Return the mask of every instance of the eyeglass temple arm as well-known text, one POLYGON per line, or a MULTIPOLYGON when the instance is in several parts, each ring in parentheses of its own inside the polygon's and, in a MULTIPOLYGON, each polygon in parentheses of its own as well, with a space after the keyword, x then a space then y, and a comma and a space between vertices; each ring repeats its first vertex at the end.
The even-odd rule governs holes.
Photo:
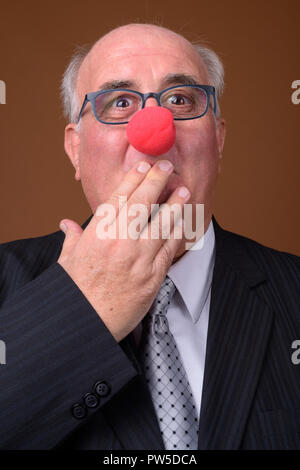
POLYGON ((215 87, 210 87, 213 89, 209 92, 212 94, 214 103, 213 110, 213 111, 216 116, 217 108, 217 99, 216 94, 215 87))
POLYGON ((83 113, 85 107, 89 100, 86 94, 85 97, 83 104, 79 113, 79 114, 76 124, 78 124, 80 120, 83 113))

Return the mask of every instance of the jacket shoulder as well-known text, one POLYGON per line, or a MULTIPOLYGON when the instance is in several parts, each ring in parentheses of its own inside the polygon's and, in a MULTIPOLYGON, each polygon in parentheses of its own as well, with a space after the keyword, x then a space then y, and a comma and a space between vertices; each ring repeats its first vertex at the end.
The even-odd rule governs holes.
POLYGON ((265 257, 269 259, 273 258, 279 260, 285 261, 288 263, 293 263, 300 268, 300 256, 287 251, 279 250, 269 246, 263 244, 255 240, 242 235, 227 231, 228 235, 238 240, 239 245, 244 248, 250 253, 257 256, 265 257))
POLYGON ((64 235, 62 231, 55 232, 42 236, 15 240, 0 244, 0 286, 1 298, 6 297, 27 282, 31 281, 40 274, 58 259, 64 239, 64 235))
POLYGON ((18 262, 18 260, 26 260, 30 261, 35 260, 41 255, 47 259, 51 259, 53 252, 57 250, 59 247, 61 248, 64 238, 63 232, 59 230, 55 232, 41 236, 14 240, 0 244, 0 257, 1 261, 7 258, 11 258, 18 262))
POLYGON ((237 266, 241 266, 245 269, 257 269, 265 274, 270 281, 280 286, 289 284, 296 287, 300 291, 300 257, 290 252, 279 250, 261 243, 257 241, 240 234, 221 229, 223 237, 225 241, 224 246, 230 247, 227 258, 237 266))

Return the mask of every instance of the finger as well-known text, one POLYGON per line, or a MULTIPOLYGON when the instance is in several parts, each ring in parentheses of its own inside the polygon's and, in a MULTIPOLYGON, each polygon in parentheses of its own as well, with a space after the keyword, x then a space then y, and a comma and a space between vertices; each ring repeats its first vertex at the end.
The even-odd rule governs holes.
MULTIPOLYGON (((180 230, 184 216, 184 204, 190 199, 190 191, 185 187, 179 187, 172 193, 167 202, 160 206, 158 211, 153 218, 151 218, 147 226, 146 225, 140 234, 140 240, 144 240, 147 241, 147 255, 153 259, 164 244, 171 239, 171 236, 175 236, 178 240, 179 237, 179 242, 175 241, 176 247, 184 236, 183 230, 180 230)), ((173 246, 172 242, 169 246, 173 246)))
POLYGON ((99 217, 103 215, 103 207, 107 205, 107 208, 109 205, 112 211, 113 211, 114 219, 118 216, 120 210, 127 202, 136 189, 140 185, 151 168, 151 166, 148 162, 144 161, 139 161, 127 172, 122 181, 115 191, 113 191, 110 197, 104 203, 100 204, 95 212, 94 217, 91 221, 98 223, 99 217))
POLYGON ((170 239, 165 240, 165 243, 162 244, 156 255, 154 259, 154 265, 156 265, 157 269, 166 272, 170 267, 175 256, 182 244, 182 237, 175 238, 174 231, 179 228, 178 232, 184 233, 184 223, 182 219, 180 219, 175 222, 175 224, 171 233, 170 239))
POLYGON ((60 226, 61 230, 65 233, 65 238, 60 256, 60 258, 63 257, 67 257, 77 243, 80 238, 83 231, 83 230, 80 225, 73 221, 68 219, 64 219, 60 222, 60 226))
POLYGON ((134 207, 143 209, 143 215, 140 219, 141 224, 140 231, 148 224, 148 219, 151 213, 151 205, 156 203, 163 189, 166 185, 167 181, 173 170, 173 164, 167 160, 160 160, 154 164, 150 171, 147 172, 146 176, 129 198, 127 204, 123 206, 119 212, 117 223, 118 227, 127 221, 127 213, 133 212, 134 207))

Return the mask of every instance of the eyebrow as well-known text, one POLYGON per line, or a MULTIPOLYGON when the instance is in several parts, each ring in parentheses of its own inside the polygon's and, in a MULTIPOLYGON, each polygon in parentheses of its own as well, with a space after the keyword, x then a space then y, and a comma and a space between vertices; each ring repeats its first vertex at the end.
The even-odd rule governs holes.
MULTIPOLYGON (((163 78, 161 82, 162 86, 183 85, 195 85, 200 82, 194 76, 187 74, 182 73, 176 74, 170 73, 163 78)), ((110 80, 112 81, 107 81, 100 85, 98 89, 101 90, 115 89, 124 88, 128 88, 132 89, 137 86, 136 82, 129 80, 110 80)))
POLYGON ((129 88, 134 86, 134 82, 133 82, 129 80, 111 80, 113 81, 108 81, 99 86, 99 90, 115 89, 122 88, 129 88))
POLYGON ((197 78, 193 76, 188 74, 181 73, 179 74, 168 74, 165 78, 164 76, 163 83, 166 85, 181 85, 179 84, 186 85, 195 85, 199 83, 199 79, 198 81, 197 78))

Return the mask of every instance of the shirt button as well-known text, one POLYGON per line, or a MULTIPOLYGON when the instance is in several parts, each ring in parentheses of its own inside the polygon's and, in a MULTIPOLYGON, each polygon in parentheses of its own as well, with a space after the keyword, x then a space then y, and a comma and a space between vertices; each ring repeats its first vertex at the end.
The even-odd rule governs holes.
POLYGON ((74 404, 71 409, 73 416, 77 419, 81 419, 85 417, 87 413, 86 409, 83 405, 79 404, 74 404))
POLYGON ((91 393, 86 393, 83 397, 85 403, 87 407, 92 408, 98 407, 99 401, 96 395, 91 393))
POLYGON ((110 393, 111 389, 111 388, 107 382, 103 381, 97 381, 99 382, 95 383, 94 388, 97 394, 102 397, 106 396, 110 393))

